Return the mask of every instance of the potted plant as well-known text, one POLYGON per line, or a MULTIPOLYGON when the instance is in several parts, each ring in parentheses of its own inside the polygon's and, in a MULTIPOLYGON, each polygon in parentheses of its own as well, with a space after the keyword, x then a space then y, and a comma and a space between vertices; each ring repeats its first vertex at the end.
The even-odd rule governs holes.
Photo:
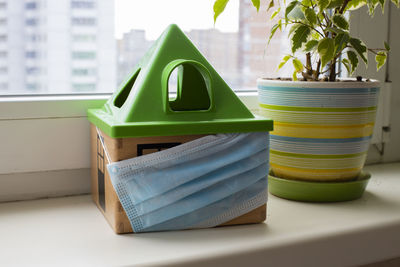
MULTIPOLYGON (((361 61, 368 64, 368 53, 374 53, 378 71, 384 65, 390 48, 386 42, 382 42, 382 48, 370 48, 361 40, 350 35, 349 30, 349 17, 346 13, 367 5, 371 18, 379 5, 383 11, 386 0, 294 0, 281 3, 276 0, 270 0, 268 9, 278 6, 269 18, 277 20, 270 33, 268 43, 278 30, 288 29, 288 36, 291 42, 291 53, 284 56, 278 67, 279 69, 291 60, 294 70, 292 77, 284 79, 257 79, 261 114, 274 119, 274 130, 271 134, 270 166, 273 176, 270 176, 270 192, 279 196, 298 200, 315 201, 332 201, 353 199, 361 196, 368 180, 365 175, 361 175, 374 125, 379 86, 379 81, 357 77, 357 79, 338 79, 338 65, 343 63, 349 74, 353 74, 361 61)), ((214 4, 214 22, 224 10, 229 0, 216 0, 214 4)), ((260 6, 260 0, 251 0, 258 12, 260 6)), ((398 8, 400 0, 391 0, 398 8)))

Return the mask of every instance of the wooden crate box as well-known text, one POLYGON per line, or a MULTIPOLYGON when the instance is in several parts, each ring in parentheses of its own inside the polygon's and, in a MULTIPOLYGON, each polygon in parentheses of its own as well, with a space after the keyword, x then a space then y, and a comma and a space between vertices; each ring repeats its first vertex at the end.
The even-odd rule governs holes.
MULTIPOLYGON (((127 216, 112 185, 106 166, 109 163, 104 151, 101 139, 106 147, 111 161, 114 162, 123 160, 159 151, 165 149, 202 137, 203 135, 192 135, 130 138, 112 138, 100 131, 100 137, 95 126, 91 123, 91 186, 92 198, 109 223, 112 228, 117 234, 132 233, 133 231, 127 216)), ((266 217, 266 204, 250 212, 221 225, 232 225, 258 223, 265 221, 266 217)))

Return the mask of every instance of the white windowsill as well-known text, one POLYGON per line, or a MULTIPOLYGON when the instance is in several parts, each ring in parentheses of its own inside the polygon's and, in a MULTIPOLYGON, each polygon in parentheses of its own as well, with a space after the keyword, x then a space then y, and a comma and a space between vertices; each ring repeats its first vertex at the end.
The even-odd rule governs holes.
POLYGON ((0 204, 0 248, 1 254, 0 265, 7 266, 123 266, 146 265, 189 266, 358 266, 400 257, 400 163, 368 166, 366 169, 372 173, 372 178, 363 197, 355 201, 328 204, 304 203, 289 201, 270 196, 268 203, 267 222, 263 224, 196 230, 139 234, 115 235, 88 195, 81 196, 0 204))

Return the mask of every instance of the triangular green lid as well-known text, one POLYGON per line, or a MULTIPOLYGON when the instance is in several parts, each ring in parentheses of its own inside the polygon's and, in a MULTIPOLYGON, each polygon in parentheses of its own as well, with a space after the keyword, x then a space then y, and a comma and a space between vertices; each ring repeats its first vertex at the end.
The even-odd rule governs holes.
POLYGON ((163 33, 137 65, 132 75, 122 87, 115 92, 101 109, 88 109, 88 119, 108 135, 115 138, 125 137, 156 136, 239 132, 268 131, 272 130, 272 120, 254 116, 246 107, 180 29, 175 25, 170 25, 163 33), (178 86, 176 99, 170 100, 168 94, 168 80, 174 68, 178 68, 178 86))

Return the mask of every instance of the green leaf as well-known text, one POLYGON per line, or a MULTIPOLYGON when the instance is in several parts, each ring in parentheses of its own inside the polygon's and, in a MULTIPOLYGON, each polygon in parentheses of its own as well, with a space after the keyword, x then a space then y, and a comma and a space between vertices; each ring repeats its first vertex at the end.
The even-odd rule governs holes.
POLYGON ((363 42, 359 39, 355 38, 350 38, 350 40, 349 41, 351 45, 355 50, 367 66, 368 63, 367 54, 367 48, 363 42))
POLYGON ((345 58, 343 59, 342 60, 343 65, 346 67, 348 73, 350 74, 351 72, 351 65, 349 60, 345 58))
POLYGON ((316 40, 312 40, 308 41, 305 45, 305 49, 304 50, 305 52, 309 52, 315 49, 318 44, 318 41, 316 40))
POLYGON ((327 27, 326 29, 327 31, 332 32, 336 34, 345 33, 346 33, 348 32, 341 29, 332 27, 327 27))
POLYGON ((358 66, 358 58, 356 53, 350 50, 351 51, 347 51, 347 56, 351 64, 351 71, 348 73, 352 74, 358 66))
POLYGON ((345 17, 343 15, 339 14, 335 14, 332 18, 333 23, 338 27, 342 29, 347 30, 349 29, 349 24, 345 17))
POLYGON ((293 58, 292 62, 296 72, 301 73, 304 69, 302 62, 296 58, 293 58))
POLYGON ((398 9, 399 7, 399 0, 392 0, 392 1, 397 7, 398 9))
POLYGON ((293 81, 297 81, 298 80, 297 76, 297 72, 295 71, 294 71, 292 76, 293 80, 293 81))
POLYGON ((310 24, 313 25, 317 23, 317 16, 314 10, 310 8, 306 8, 304 11, 304 13, 305 17, 310 24))
POLYGON ((288 19, 288 15, 296 6, 300 4, 300 2, 296 1, 292 1, 292 3, 291 1, 287 7, 286 8, 285 13, 285 17, 286 21, 288 19))
POLYGON ((385 41, 384 42, 384 46, 386 50, 386 51, 390 51, 390 47, 388 43, 385 41))
POLYGON ((381 7, 382 13, 384 13, 384 10, 385 0, 379 0, 379 3, 381 7))
POLYGON ((290 37, 301 25, 302 24, 293 24, 289 30, 289 32, 288 36, 290 37))
POLYGON ((268 6, 267 11, 268 12, 273 6, 274 8, 274 0, 271 0, 268 6))
POLYGON ((335 55, 344 49, 349 41, 350 37, 349 34, 345 33, 340 33, 335 37, 334 42, 335 40, 335 55))
POLYGON ((215 0, 213 8, 214 12, 214 23, 215 23, 218 17, 224 10, 226 6, 229 1, 230 0, 215 0))
POLYGON ((306 42, 308 37, 310 33, 310 29, 309 27, 305 25, 300 25, 295 31, 292 38, 292 53, 295 53, 297 49, 301 47, 304 42, 306 42))
POLYGON ((378 0, 367 0, 367 4, 369 11, 369 13, 372 17, 374 14, 374 12, 378 2, 378 0))
POLYGON ((342 6, 342 5, 344 1, 345 0, 331 0, 328 6, 326 7, 329 9, 333 9, 337 7, 342 6))
MULTIPOLYGON (((256 7, 258 13, 260 6, 260 0, 252 0, 253 6, 256 7)), ((273 1, 274 0, 270 1, 273 2, 273 1)))
POLYGON ((291 57, 290 55, 286 55, 280 63, 278 67, 278 69, 281 69, 287 62, 291 57))
POLYGON ((280 7, 275 11, 274 11, 270 18, 270 20, 275 19, 273 18, 277 16, 276 15, 280 13, 281 9, 280 7))
POLYGON ((314 31, 312 31, 311 36, 310 35, 311 39, 316 40, 320 40, 321 36, 320 34, 314 31))
POLYGON ((321 13, 329 6, 330 2, 330 0, 317 0, 317 4, 319 8, 319 12, 321 13))
POLYGON ((377 65, 377 70, 378 72, 380 68, 385 64, 387 57, 387 53, 382 51, 381 51, 379 52, 378 52, 375 58, 377 65))
POLYGON ((281 25, 282 21, 281 19, 272 27, 271 31, 268 41, 267 45, 269 45, 270 42, 272 38, 277 30, 277 29, 281 29, 281 25))
POLYGON ((319 40, 318 48, 317 48, 321 61, 321 68, 322 68, 334 57, 335 47, 333 39, 329 38, 325 38, 320 41, 319 40))
POLYGON ((301 3, 302 5, 308 7, 312 7, 312 1, 310 0, 302 0, 301 3))
POLYGON ((295 20, 304 20, 305 18, 303 11, 301 7, 302 6, 296 6, 287 16, 288 19, 295 20))
POLYGON ((351 0, 350 2, 349 0, 348 6, 347 4, 346 10, 355 10, 360 8, 365 5, 367 4, 366 0, 351 0))

